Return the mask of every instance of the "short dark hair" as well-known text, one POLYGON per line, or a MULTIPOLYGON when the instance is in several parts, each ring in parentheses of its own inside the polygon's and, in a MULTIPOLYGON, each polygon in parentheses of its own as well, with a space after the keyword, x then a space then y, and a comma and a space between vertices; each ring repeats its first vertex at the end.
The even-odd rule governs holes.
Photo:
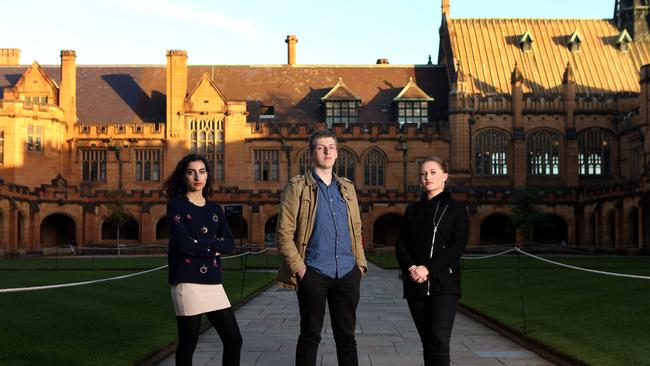
POLYGON ((207 175, 206 183, 202 191, 202 195, 206 198, 210 197, 213 191, 212 186, 214 179, 209 163, 203 155, 197 154, 189 154, 184 157, 178 162, 176 167, 163 184, 163 190, 167 197, 168 198, 183 198, 186 194, 188 190, 187 184, 184 178, 188 167, 191 162, 198 161, 202 161, 204 164, 206 169, 207 175))
POLYGON ((316 140, 323 138, 329 137, 333 138, 336 144, 337 145, 338 145, 338 141, 336 136, 334 132, 332 130, 328 129, 323 129, 315 131, 310 135, 309 140, 309 151, 312 152, 315 150, 316 146, 316 140))
POLYGON ((435 162, 439 164, 441 168, 444 173, 448 173, 447 165, 442 158, 441 158, 437 156, 428 156, 421 162, 419 166, 419 170, 422 170, 422 166, 427 162, 435 162))

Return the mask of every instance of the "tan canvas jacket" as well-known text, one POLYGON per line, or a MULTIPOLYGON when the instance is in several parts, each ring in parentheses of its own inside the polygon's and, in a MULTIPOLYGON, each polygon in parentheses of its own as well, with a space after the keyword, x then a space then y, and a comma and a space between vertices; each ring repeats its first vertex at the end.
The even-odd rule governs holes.
MULTIPOLYGON (((276 239, 282 260, 278 273, 278 280, 282 286, 297 289, 296 273, 306 267, 304 261, 306 250, 313 228, 316 212, 318 184, 310 173, 291 178, 282 195, 280 210, 278 217, 276 239)), ((355 257, 357 266, 367 268, 367 264, 362 244, 362 226, 356 193, 353 183, 346 178, 339 177, 334 174, 334 178, 338 184, 341 193, 347 205, 348 217, 348 224, 353 253, 355 257)))

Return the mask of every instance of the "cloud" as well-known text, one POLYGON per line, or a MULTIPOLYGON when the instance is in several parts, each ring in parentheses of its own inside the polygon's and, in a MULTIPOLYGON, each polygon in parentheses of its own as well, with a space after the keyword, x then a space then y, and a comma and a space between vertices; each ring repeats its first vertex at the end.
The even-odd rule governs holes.
POLYGON ((259 37, 260 32, 249 20, 232 18, 211 10, 194 8, 190 7, 187 3, 183 4, 177 4, 167 1, 141 0, 127 0, 120 3, 122 6, 136 13, 148 16, 154 16, 172 21, 189 25, 224 30, 240 34, 248 38, 253 39, 259 37))

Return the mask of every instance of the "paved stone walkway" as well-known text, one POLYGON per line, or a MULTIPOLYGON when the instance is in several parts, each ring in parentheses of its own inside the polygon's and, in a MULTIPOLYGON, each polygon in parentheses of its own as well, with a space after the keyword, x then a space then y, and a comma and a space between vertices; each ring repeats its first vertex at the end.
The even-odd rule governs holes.
MULTIPOLYGON (((357 314, 357 340, 360 366, 423 365, 419 338, 411 318, 405 300, 401 299, 402 285, 396 270, 385 270, 370 264, 369 274, 362 279, 361 298, 357 314)), ((295 292, 274 286, 261 294, 236 311, 244 342, 242 353, 242 366, 266 366, 293 365, 299 326, 299 316, 295 292)), ((451 357, 453 365, 476 366, 532 366, 553 365, 535 354, 504 338, 495 332, 459 313, 456 318, 451 341, 451 357)), ((221 342, 213 328, 201 335, 194 357, 194 366, 221 366, 221 342)), ((326 316, 324 331, 319 351, 319 366, 337 365, 336 352, 328 315, 326 316)), ((173 355, 158 365, 174 366, 173 355)))

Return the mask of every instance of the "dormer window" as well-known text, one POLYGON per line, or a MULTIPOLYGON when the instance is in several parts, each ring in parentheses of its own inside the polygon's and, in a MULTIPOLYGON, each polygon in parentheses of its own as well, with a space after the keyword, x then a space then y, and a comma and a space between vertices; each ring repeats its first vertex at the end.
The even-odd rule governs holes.
POLYGON ((260 107, 259 116, 260 119, 274 119, 275 117, 274 106, 270 106, 266 105, 268 106, 262 106, 260 107))
POLYGON ((629 45, 632 41, 632 39, 630 35, 625 28, 619 35, 617 39, 616 44, 617 48, 622 52, 627 52, 629 49, 629 45))
POLYGON ((325 121, 329 129, 333 124, 338 123, 345 124, 345 127, 349 127, 350 124, 358 122, 359 108, 362 99, 356 96, 343 82, 341 77, 338 82, 321 100, 323 102, 325 110, 325 121))
POLYGON ((397 107, 397 120, 400 125, 400 127, 406 124, 417 124, 418 128, 423 123, 429 122, 428 116, 429 102, 434 100, 428 95, 410 78, 409 82, 393 100, 397 107))
POLYGON ((580 51, 582 41, 582 37, 578 31, 575 31, 570 37, 567 43, 567 45, 568 49, 572 52, 576 52, 580 51))
POLYGON ((354 123, 358 122, 358 104, 356 100, 333 100, 325 102, 326 118, 325 117, 326 123, 330 128, 335 123, 343 123, 347 127, 350 123, 354 123))
POLYGON ((521 50, 525 52, 531 52, 532 50, 532 44, 534 41, 534 39, 528 30, 520 37, 519 41, 519 45, 521 50))

